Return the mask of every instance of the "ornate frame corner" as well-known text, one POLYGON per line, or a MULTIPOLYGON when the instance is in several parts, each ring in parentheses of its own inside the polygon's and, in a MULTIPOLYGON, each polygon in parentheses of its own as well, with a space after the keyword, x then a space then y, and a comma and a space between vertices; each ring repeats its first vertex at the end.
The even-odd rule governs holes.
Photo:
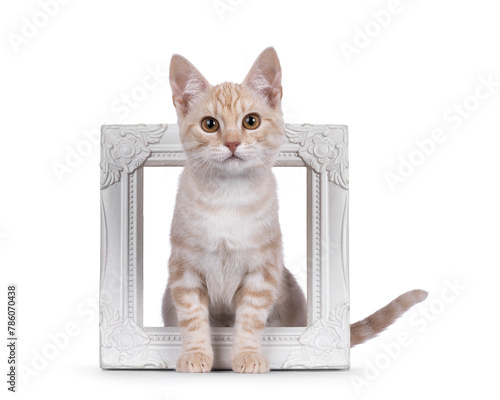
POLYGON ((115 125, 103 126, 101 130, 101 160, 100 164, 101 172, 101 190, 119 181, 122 171, 128 174, 132 173, 138 168, 142 166, 151 154, 150 144, 158 143, 163 134, 168 128, 168 124, 148 125, 142 124, 140 125, 115 125))
POLYGON ((347 190, 349 187, 348 143, 347 127, 336 125, 314 125, 310 124, 296 125, 287 124, 285 127, 285 133, 289 141, 300 146, 298 154, 306 164, 312 168, 318 173, 327 172, 329 180, 347 190))

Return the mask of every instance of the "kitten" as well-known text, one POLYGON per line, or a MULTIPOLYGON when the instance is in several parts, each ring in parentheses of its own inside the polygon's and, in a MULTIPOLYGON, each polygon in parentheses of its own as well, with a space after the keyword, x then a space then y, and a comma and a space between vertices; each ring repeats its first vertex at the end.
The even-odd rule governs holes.
MULTIPOLYGON (((262 332, 265 326, 307 326, 307 307, 305 297, 294 277, 284 266, 282 239, 278 217, 278 203, 275 178, 272 169, 284 137, 284 123, 281 108, 281 68, 275 49, 267 48, 259 55, 242 84, 228 83, 212 86, 188 60, 178 54, 172 57, 170 68, 170 82, 177 114, 181 140, 187 160, 180 179, 171 229, 171 255, 169 261, 169 279, 163 300, 163 319, 166 326, 180 326, 184 350, 175 367, 180 372, 209 372, 213 363, 210 326, 234 326, 234 337, 231 358, 232 369, 237 372, 260 373, 269 371, 268 361, 260 353, 262 332)), ((412 291, 401 296, 371 316, 351 326, 351 346, 363 342, 383 330, 410 307, 425 298, 426 292, 412 291)))

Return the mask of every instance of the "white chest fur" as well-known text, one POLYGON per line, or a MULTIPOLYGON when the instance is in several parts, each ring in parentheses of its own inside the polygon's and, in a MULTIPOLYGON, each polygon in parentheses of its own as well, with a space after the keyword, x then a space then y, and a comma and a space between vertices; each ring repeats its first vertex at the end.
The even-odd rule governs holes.
POLYGON ((230 305, 236 291, 247 273, 262 264, 260 250, 263 241, 272 229, 279 230, 277 197, 274 178, 272 173, 269 178, 261 182, 260 186, 249 187, 233 185, 225 186, 219 182, 215 193, 208 189, 188 181, 187 176, 181 180, 174 218, 177 223, 176 229, 183 232, 184 240, 202 250, 196 257, 189 255, 198 272, 204 276, 212 303, 230 305))

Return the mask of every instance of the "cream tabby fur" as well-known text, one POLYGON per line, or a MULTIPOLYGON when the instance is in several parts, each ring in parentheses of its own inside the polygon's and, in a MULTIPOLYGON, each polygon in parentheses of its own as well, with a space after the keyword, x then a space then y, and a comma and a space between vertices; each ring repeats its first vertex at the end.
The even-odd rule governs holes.
MULTIPOLYGON (((182 372, 207 372, 211 370, 213 359, 209 326, 234 326, 234 337, 231 361, 233 371, 251 373, 268 372, 268 361, 260 354, 262 329, 266 326, 306 326, 306 300, 295 279, 283 264, 282 238, 278 217, 278 203, 275 178, 271 170, 283 140, 284 125, 281 107, 281 68, 274 48, 268 48, 260 54, 242 84, 224 83, 213 87, 188 60, 178 55, 172 56, 170 78, 174 104, 177 110, 181 141, 188 160, 180 178, 171 231, 171 254, 169 262, 169 279, 163 302, 163 318, 166 326, 180 326, 183 343, 183 353, 178 360, 176 368, 182 372), (261 120, 252 127, 243 124, 249 115, 261 120), (204 124, 207 117, 215 130, 211 133, 204 124)), ((413 291, 405 294, 364 320, 352 325, 352 346, 372 337, 391 323, 408 308, 427 296, 424 291, 413 291)))

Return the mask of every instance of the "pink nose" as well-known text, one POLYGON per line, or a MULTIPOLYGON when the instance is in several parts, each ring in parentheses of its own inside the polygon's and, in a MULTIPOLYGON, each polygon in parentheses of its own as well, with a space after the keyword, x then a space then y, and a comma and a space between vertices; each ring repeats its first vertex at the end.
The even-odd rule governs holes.
POLYGON ((228 142, 224 144, 230 149, 230 151, 234 154, 236 150, 236 148, 237 146, 241 144, 242 143, 238 142, 232 141, 234 142, 228 142))

